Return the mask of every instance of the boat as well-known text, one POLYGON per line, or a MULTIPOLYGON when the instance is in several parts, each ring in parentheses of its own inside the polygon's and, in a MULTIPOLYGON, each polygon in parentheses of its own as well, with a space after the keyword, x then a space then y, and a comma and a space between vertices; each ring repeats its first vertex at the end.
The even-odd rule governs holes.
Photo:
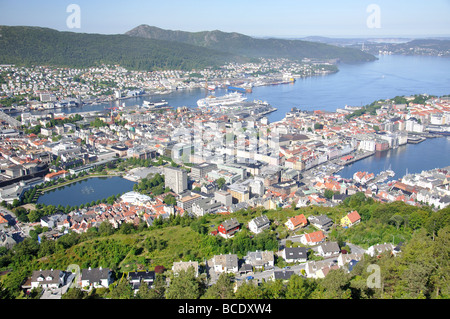
POLYGON ((213 95, 211 95, 205 98, 198 100, 197 103, 198 107, 201 108, 206 107, 223 106, 235 104, 245 101, 247 98, 242 95, 243 94, 236 92, 232 92, 234 93, 230 93, 223 96, 217 97, 213 95))
POLYGON ((166 106, 168 105, 168 102, 164 100, 160 100, 162 101, 156 102, 144 101, 143 103, 143 107, 150 108, 154 108, 166 106))

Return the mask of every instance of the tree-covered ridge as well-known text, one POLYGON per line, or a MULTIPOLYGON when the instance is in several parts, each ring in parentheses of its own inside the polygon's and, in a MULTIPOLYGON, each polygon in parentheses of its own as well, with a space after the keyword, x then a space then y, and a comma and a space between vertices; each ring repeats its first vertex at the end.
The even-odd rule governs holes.
POLYGON ((104 64, 118 64, 126 68, 136 70, 149 70, 176 69, 189 70, 214 66, 218 66, 237 59, 232 54, 186 44, 161 40, 137 38, 119 34, 115 35, 92 34, 71 32, 61 32, 52 29, 36 27, 8 26, 0 26, 0 64, 31 65, 49 65, 63 67, 84 68, 104 64))
POLYGON ((163 39, 180 43, 187 43, 224 52, 255 58, 286 58, 294 60, 300 60, 304 58, 321 59, 337 59, 343 62, 356 62, 371 61, 376 60, 374 56, 356 49, 350 48, 346 48, 315 42, 299 40, 290 40, 270 38, 271 39, 259 39, 237 33, 228 33, 217 30, 200 32, 191 32, 166 30, 146 25, 141 25, 125 33, 134 37, 153 39, 163 39))
MULTIPOLYGON (((401 202, 381 203, 365 197, 361 192, 348 198, 341 204, 334 208, 311 206, 298 209, 280 209, 267 211, 261 208, 242 210, 232 215, 244 226, 253 218, 265 214, 271 222, 271 229, 255 236, 244 227, 234 238, 228 240, 210 235, 211 225, 217 225, 230 216, 210 215, 199 218, 172 215, 169 219, 156 219, 150 228, 143 221, 138 227, 126 222, 116 230, 107 221, 83 234, 69 233, 55 241, 43 239, 39 245, 35 238, 29 238, 10 249, 0 248, 0 270, 12 270, 2 281, 1 293, 4 298, 17 298, 21 296, 19 288, 24 279, 37 269, 65 269, 70 264, 77 264, 83 267, 109 267, 114 270, 119 283, 124 273, 138 269, 153 269, 160 264, 169 270, 174 261, 196 260, 200 263, 218 254, 236 253, 240 259, 250 251, 261 250, 278 251, 277 239, 287 238, 288 232, 283 224, 288 218, 302 213, 306 216, 325 214, 334 221, 339 221, 348 211, 357 210, 361 216, 361 223, 347 229, 336 226, 329 235, 329 240, 338 242, 341 247, 346 243, 356 244, 366 249, 372 245, 386 242, 403 243, 402 252, 396 256, 385 253, 378 257, 365 256, 350 274, 341 269, 332 271, 323 279, 306 279, 298 275, 294 276, 287 282, 266 282, 259 286, 244 283, 234 292, 227 288, 231 283, 231 278, 222 278, 212 286, 208 286, 205 280, 188 275, 172 278, 171 288, 164 288, 156 295, 154 290, 147 298, 178 298, 179 292, 171 289, 188 285, 196 288, 192 298, 234 298, 250 299, 293 298, 307 299, 336 298, 367 299, 390 298, 449 298, 449 273, 450 207, 435 212, 429 208, 411 206, 401 202), (367 281, 371 273, 366 270, 369 265, 380 266, 381 284, 379 288, 368 288, 367 281), (176 283, 177 280, 187 280, 183 283, 176 283)), ((111 298, 122 295, 117 289, 127 289, 123 284, 111 286, 102 296, 111 298)), ((276 265, 280 267, 287 266, 283 258, 276 258, 276 265)))

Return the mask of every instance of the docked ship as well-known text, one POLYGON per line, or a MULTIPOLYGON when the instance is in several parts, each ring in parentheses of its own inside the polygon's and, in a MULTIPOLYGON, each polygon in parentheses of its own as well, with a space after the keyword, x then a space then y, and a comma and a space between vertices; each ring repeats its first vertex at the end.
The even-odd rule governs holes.
POLYGON ((156 102, 144 101, 143 103, 143 107, 150 108, 156 108, 161 107, 168 106, 168 102, 164 100, 160 100, 162 101, 156 102))
POLYGON ((217 97, 213 95, 208 96, 208 97, 201 99, 197 101, 197 104, 199 108, 204 108, 218 106, 223 106, 235 104, 245 101, 247 98, 242 95, 243 94, 236 92, 232 92, 234 93, 230 93, 223 96, 217 97))

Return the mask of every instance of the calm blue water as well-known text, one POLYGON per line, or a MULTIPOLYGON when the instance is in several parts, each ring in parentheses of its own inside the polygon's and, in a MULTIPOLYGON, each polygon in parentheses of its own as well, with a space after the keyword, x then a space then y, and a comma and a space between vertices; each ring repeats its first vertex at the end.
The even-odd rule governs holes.
POLYGON ((375 153, 375 155, 359 161, 347 166, 337 174, 345 178, 352 178, 354 173, 360 171, 364 171, 378 175, 381 171, 391 168, 396 174, 393 179, 399 179, 407 173, 419 173, 424 170, 428 170, 450 166, 450 137, 441 137, 439 138, 430 139, 418 144, 409 144, 387 151, 375 153))
POLYGON ((52 205, 57 206, 61 204, 63 207, 70 206, 77 206, 95 201, 126 192, 132 191, 134 182, 116 176, 114 177, 95 177, 76 182, 66 186, 47 192, 38 198, 37 203, 41 203, 47 205, 52 205))
MULTIPOLYGON (((293 106, 305 110, 319 110, 333 111, 346 105, 357 106, 369 104, 375 100, 392 98, 396 96, 427 93, 440 96, 450 93, 450 59, 438 57, 385 55, 387 56, 378 56, 379 60, 365 63, 349 64, 340 64, 337 74, 299 79, 293 84, 273 86, 255 87, 252 93, 246 94, 249 100, 264 100, 268 102, 279 110, 268 116, 270 121, 280 121, 293 106)), ((117 103, 117 101, 62 110, 68 113, 96 110, 101 110, 124 103, 128 106, 135 105, 142 105, 144 100, 158 101, 164 99, 173 107, 197 107, 196 103, 198 99, 205 97, 205 90, 200 89, 180 90, 169 94, 127 99, 117 103)), ((217 90, 216 95, 226 94, 226 90, 217 90)))

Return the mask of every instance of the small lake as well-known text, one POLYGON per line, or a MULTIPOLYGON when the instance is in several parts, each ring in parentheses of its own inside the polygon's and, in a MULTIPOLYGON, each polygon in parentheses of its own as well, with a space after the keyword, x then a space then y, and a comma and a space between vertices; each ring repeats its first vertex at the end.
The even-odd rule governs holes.
POLYGON ((61 205, 64 207, 68 206, 77 206, 99 200, 108 198, 108 197, 126 192, 132 191, 135 182, 130 181, 121 177, 116 176, 112 177, 93 177, 66 185, 47 192, 42 195, 38 198, 37 203, 56 206, 61 205))

